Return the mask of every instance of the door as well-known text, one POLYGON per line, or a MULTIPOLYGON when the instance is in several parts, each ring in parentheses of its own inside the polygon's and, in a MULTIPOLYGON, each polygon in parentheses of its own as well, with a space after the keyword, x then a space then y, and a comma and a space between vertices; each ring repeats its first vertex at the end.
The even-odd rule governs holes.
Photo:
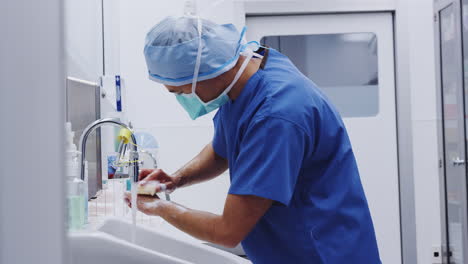
POLYGON ((465 119, 464 106, 462 53, 460 23, 460 11, 458 3, 454 2, 439 10, 438 14, 439 18, 439 27, 440 77, 443 143, 443 150, 445 190, 446 228, 446 239, 447 243, 449 263, 456 264, 468 264, 467 253, 467 217, 466 172, 465 119))
POLYGON ((277 49, 291 59, 302 72, 316 83, 336 106, 343 118, 353 145, 364 188, 366 193, 374 223, 381 256, 383 263, 401 263, 401 248, 399 206, 399 192, 397 148, 393 32, 393 16, 389 13, 338 14, 283 16, 263 16, 247 18, 248 40, 256 40, 277 49))

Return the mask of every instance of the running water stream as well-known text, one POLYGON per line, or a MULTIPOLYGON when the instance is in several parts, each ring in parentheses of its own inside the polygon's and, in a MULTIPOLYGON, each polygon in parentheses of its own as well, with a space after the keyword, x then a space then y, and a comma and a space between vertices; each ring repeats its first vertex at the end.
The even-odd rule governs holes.
POLYGON ((131 206, 132 212, 132 223, 131 238, 131 242, 134 243, 136 242, 136 225, 137 205, 137 187, 138 183, 132 182, 131 189, 131 202, 132 208, 131 206))

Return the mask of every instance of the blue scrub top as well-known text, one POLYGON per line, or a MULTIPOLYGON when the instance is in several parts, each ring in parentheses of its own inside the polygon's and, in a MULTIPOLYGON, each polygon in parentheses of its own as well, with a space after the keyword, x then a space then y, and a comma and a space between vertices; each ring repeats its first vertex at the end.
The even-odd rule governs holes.
POLYGON ((353 152, 343 121, 335 108, 313 82, 303 75, 288 58, 275 50, 271 49, 264 69, 260 69, 248 82, 237 99, 222 106, 214 118, 215 134, 212 144, 216 153, 229 161, 231 185, 228 193, 238 195, 252 195, 273 200, 273 205, 259 221, 242 243, 249 258, 256 264, 294 263, 361 264, 381 264, 372 221, 353 152))

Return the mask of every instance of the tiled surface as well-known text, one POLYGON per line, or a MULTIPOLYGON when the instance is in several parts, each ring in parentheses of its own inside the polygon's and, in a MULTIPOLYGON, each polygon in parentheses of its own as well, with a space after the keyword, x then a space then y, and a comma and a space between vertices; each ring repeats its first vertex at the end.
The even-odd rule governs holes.
MULTIPOLYGON (((98 194, 96 199, 89 201, 88 206, 88 223, 85 228, 86 231, 91 231, 95 230, 109 217, 123 217, 131 221, 131 209, 127 206, 123 200, 123 194, 125 191, 125 185, 123 180, 110 180, 107 185, 98 194)), ((157 229, 178 239, 195 243, 203 243, 203 242, 179 230, 162 219, 162 218, 154 216, 148 216, 140 212, 137 212, 137 225, 141 225, 147 227, 157 229)))
MULTIPOLYGON (((125 191, 125 185, 123 181, 119 180, 110 180, 103 190, 98 193, 97 198, 89 201, 88 206, 88 225, 86 229, 94 229, 98 226, 108 217, 125 217, 131 219, 131 211, 123 200, 123 194, 125 191)), ((160 217, 148 216, 140 212, 137 212, 137 224, 142 225, 155 227, 161 225, 162 220, 160 217)))

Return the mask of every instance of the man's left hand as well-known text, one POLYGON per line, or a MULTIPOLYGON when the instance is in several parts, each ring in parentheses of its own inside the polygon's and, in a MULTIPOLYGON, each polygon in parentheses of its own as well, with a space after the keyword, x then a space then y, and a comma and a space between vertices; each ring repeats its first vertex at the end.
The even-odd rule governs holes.
MULTIPOLYGON (((167 205, 168 202, 164 200, 160 200, 158 196, 138 195, 137 198, 137 209, 147 215, 155 216, 159 216, 163 207, 167 205)), ((124 200, 130 208, 131 207, 132 207, 131 193, 127 191, 124 195, 124 200)))

